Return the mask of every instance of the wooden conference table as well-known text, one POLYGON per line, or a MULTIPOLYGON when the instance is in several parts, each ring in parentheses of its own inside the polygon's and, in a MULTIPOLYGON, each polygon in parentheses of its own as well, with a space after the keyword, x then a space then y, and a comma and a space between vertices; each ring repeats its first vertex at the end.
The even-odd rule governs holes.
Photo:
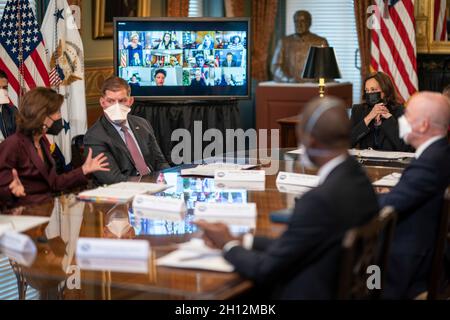
MULTIPOLYGON (((119 205, 81 202, 72 194, 59 197, 47 203, 25 208, 20 214, 50 217, 50 222, 26 232, 36 244, 38 252, 33 264, 29 267, 13 262, 20 285, 25 280, 28 285, 40 291, 40 299, 178 299, 232 299, 252 288, 252 283, 241 278, 239 274, 169 268, 156 266, 156 258, 175 249, 177 244, 185 242, 194 237, 198 237, 199 233, 192 224, 192 215, 190 210, 183 221, 175 222, 137 218, 133 213, 131 204, 119 205), (81 269, 81 281, 77 287, 71 278, 72 273, 76 268, 77 262, 74 254, 78 237, 112 238, 113 234, 107 231, 106 225, 112 216, 125 216, 133 227, 122 238, 149 240, 152 252, 146 274, 102 269, 96 271, 81 269), (68 268, 73 271, 66 274, 63 270, 68 268)), ((274 237, 284 231, 285 225, 272 223, 269 217, 270 212, 294 206, 295 194, 283 193, 278 190, 276 184, 276 175, 266 176, 266 191, 224 190, 215 190, 212 179, 186 178, 180 176, 178 167, 146 178, 146 183, 164 180, 175 187, 166 191, 165 196, 185 198, 188 210, 193 208, 194 202, 216 199, 213 201, 256 202, 258 212, 256 234, 274 237)), ((365 167, 369 176, 373 181, 393 172, 401 172, 403 164, 395 163, 373 163, 365 167)), ((279 171, 306 173, 300 166, 294 155, 286 154, 283 150, 280 154, 280 160, 272 160, 272 164, 279 164, 279 171)), ((126 267, 128 262, 124 261, 122 266, 126 267)))

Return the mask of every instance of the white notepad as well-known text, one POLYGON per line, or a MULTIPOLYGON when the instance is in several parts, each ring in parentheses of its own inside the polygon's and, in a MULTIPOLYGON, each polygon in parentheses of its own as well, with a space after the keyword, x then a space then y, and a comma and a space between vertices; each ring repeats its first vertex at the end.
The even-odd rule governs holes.
POLYGON ((127 202, 134 198, 137 195, 147 193, 157 193, 166 190, 169 186, 165 184, 142 183, 125 182, 117 184, 106 187, 101 187, 94 189, 85 191, 80 193, 77 197, 81 200, 102 202, 121 203, 127 202))
POLYGON ((373 182, 373 186, 378 187, 395 187, 398 183, 400 181, 401 175, 400 173, 393 173, 391 174, 390 174, 377 181, 373 182))
POLYGON ((223 258, 222 251, 213 249, 207 247, 202 239, 192 239, 191 241, 180 245, 178 249, 158 259, 156 264, 159 266, 189 269, 196 269, 223 272, 234 272, 234 267, 223 258))

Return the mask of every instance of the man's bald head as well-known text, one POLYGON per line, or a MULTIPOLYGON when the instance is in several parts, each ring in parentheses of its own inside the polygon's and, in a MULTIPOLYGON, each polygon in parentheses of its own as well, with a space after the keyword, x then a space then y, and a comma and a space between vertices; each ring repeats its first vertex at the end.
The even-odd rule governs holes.
POLYGON ((305 140, 314 140, 317 145, 322 149, 335 150, 348 149, 350 145, 351 124, 343 101, 337 98, 330 97, 316 99, 307 104, 303 112, 300 116, 300 122, 297 131, 299 140, 305 143, 305 140))
POLYGON ((450 120, 450 102, 448 98, 442 94, 431 92, 422 92, 413 96, 408 103, 405 114, 412 125, 419 123, 426 127, 426 134, 430 136, 442 135, 446 135, 450 120))

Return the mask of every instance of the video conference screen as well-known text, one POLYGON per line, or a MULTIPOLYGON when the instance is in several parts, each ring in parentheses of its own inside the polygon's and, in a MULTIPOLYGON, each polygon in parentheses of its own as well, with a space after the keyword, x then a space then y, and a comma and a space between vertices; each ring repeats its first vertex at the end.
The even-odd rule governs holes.
POLYGON ((114 22, 115 32, 115 50, 116 54, 115 65, 116 74, 127 81, 131 87, 133 96, 144 98, 174 98, 189 97, 204 99, 220 97, 247 98, 249 94, 249 19, 216 19, 212 20, 196 19, 170 19, 160 20, 128 18, 116 18, 114 22))

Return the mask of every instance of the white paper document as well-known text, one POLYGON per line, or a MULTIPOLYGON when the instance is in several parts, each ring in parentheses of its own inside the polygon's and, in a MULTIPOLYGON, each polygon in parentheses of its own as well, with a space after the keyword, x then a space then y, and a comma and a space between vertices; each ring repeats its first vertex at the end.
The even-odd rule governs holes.
POLYGON ((213 164, 199 165, 195 168, 185 169, 181 170, 181 176, 195 176, 214 177, 216 171, 225 170, 246 170, 251 169, 257 167, 257 165, 245 165, 230 163, 211 163, 213 164))
POLYGON ((397 160, 407 158, 413 158, 415 157, 415 153, 400 152, 382 151, 368 149, 362 150, 352 149, 348 151, 350 152, 349 153, 354 156, 364 158, 372 158, 390 160, 397 160))
POLYGON ((320 180, 319 176, 313 175, 284 172, 280 172, 278 175, 276 183, 278 184, 276 185, 291 185, 307 187, 312 188, 317 187, 319 184, 319 180, 320 180))
POLYGON ((400 181, 401 175, 400 173, 393 173, 391 174, 390 174, 377 181, 373 182, 373 186, 378 187, 395 187, 398 183, 400 181))
POLYGON ((233 204, 235 203, 201 203, 197 202, 195 207, 194 214, 195 220, 204 220, 212 223, 217 222, 221 222, 229 225, 240 226, 246 226, 250 228, 256 228, 256 223, 257 211, 255 203, 233 204))
POLYGON ((24 232, 45 223, 49 222, 50 219, 47 217, 23 216, 0 215, 0 237, 3 231, 12 230, 18 232, 24 232))
POLYGON ((92 201, 104 202, 117 203, 121 203, 128 202, 136 196, 140 194, 149 193, 156 193, 161 192, 165 190, 171 186, 165 184, 143 183, 125 182, 116 184, 105 187, 100 187, 95 189, 89 190, 79 193, 77 197, 81 200, 92 201))
POLYGON ((234 272, 234 267, 223 258, 222 251, 213 249, 207 247, 202 239, 192 239, 191 241, 180 245, 178 249, 158 259, 156 264, 159 266, 189 269, 196 269, 223 272, 234 272))

